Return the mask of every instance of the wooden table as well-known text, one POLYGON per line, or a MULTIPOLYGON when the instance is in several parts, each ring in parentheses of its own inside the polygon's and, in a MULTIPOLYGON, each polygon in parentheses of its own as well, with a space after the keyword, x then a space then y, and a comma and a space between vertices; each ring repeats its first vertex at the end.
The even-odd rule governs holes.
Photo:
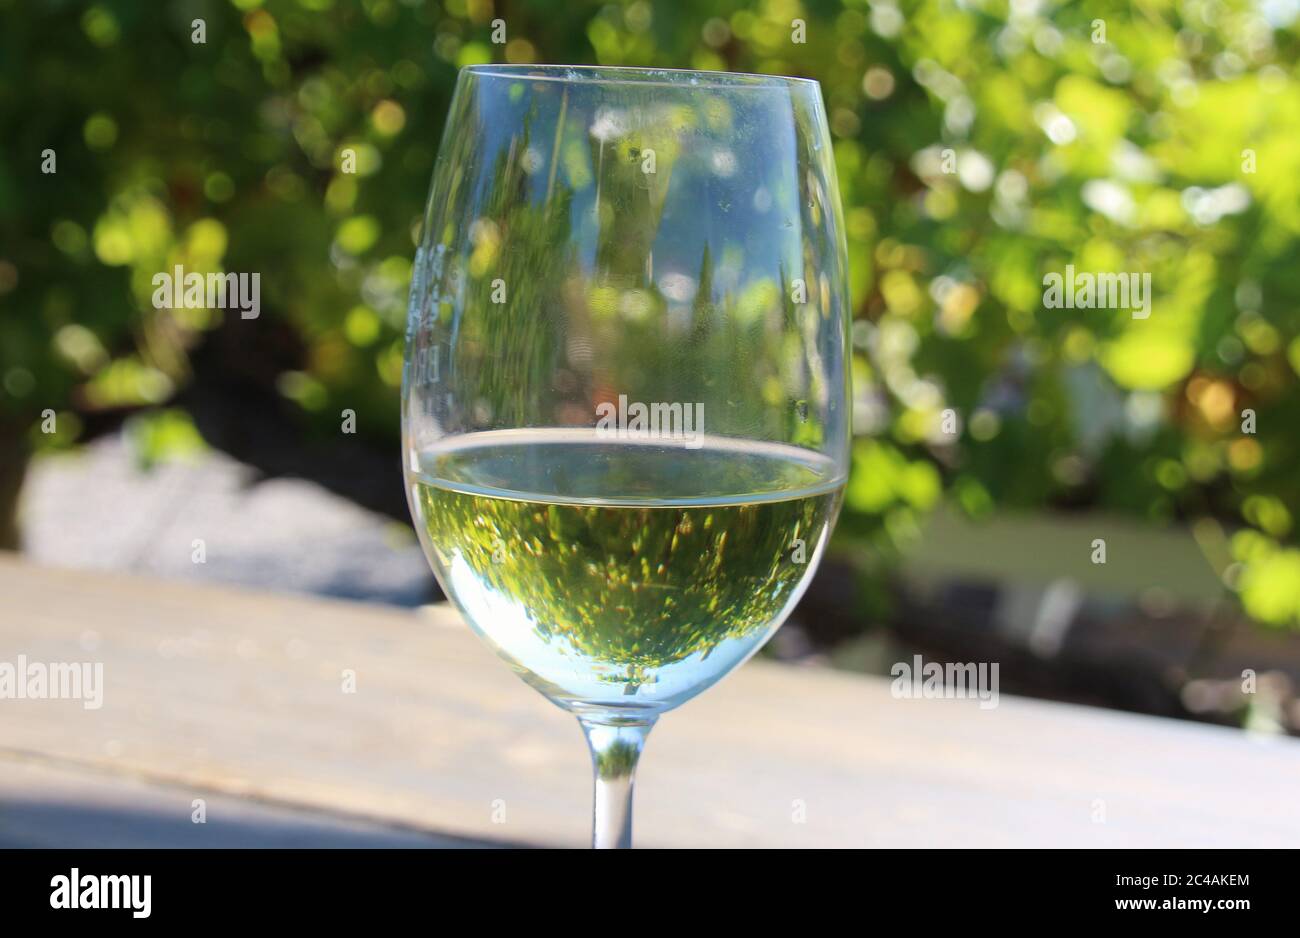
MULTIPOLYGON (((77 700, 0 700, 0 845, 332 845, 459 846, 494 843, 582 846, 589 836, 589 758, 575 722, 516 679, 446 606, 412 611, 187 583, 37 567, 0 554, 0 661, 91 661, 104 665, 104 706, 89 711, 77 700), (344 671, 356 672, 356 692, 344 693, 344 671), (200 800, 207 822, 192 823, 200 800)), ((885 679, 753 661, 717 687, 661 720, 650 740, 638 779, 637 841, 644 846, 1300 846, 1300 741, 1004 696, 997 709, 981 710, 973 700, 895 700, 885 679)))

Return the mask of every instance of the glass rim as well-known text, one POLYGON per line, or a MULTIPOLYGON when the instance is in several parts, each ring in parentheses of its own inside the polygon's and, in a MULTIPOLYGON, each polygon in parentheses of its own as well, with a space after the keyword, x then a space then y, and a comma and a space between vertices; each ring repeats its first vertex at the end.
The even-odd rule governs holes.
POLYGON ((817 80, 802 77, 726 71, 630 66, 544 64, 500 64, 491 63, 465 66, 460 71, 479 77, 558 82, 564 83, 662 85, 674 87, 735 88, 779 88, 820 87, 817 80))

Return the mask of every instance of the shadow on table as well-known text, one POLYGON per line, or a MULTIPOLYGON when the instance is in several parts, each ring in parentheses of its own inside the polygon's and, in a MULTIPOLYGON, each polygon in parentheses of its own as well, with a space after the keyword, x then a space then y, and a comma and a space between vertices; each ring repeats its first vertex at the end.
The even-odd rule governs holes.
POLYGON ((188 817, 120 807, 90 806, 60 801, 11 799, 0 802, 0 849, 39 848, 89 849, 110 848, 403 848, 469 849, 522 846, 384 826, 379 824, 268 807, 243 808, 238 819, 209 816, 205 823, 195 823, 188 817))

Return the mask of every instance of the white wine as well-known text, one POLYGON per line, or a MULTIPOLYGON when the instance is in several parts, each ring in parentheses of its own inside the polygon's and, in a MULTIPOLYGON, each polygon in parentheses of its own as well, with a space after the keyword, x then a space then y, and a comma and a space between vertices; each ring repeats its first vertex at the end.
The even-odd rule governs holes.
POLYGON ((479 432, 421 453, 411 489, 413 514, 439 582, 477 631, 529 682, 557 703, 577 712, 625 713, 668 710, 708 687, 760 647, 802 596, 838 510, 843 481, 830 459, 799 447, 707 437, 698 450, 643 440, 615 440, 589 429, 479 432))

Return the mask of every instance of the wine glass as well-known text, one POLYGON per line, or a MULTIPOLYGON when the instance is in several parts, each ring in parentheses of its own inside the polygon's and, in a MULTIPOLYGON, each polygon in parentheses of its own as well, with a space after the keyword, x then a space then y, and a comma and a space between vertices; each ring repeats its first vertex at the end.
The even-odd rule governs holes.
POLYGON ((809 583, 837 515, 848 464, 846 249, 833 160, 818 83, 800 78, 640 68, 488 65, 461 70, 435 168, 413 275, 403 383, 403 441, 407 494, 421 543, 440 584, 478 635, 530 685, 579 718, 595 765, 594 847, 630 847, 633 773, 648 733, 659 716, 711 686, 758 650, 792 610, 809 583))

